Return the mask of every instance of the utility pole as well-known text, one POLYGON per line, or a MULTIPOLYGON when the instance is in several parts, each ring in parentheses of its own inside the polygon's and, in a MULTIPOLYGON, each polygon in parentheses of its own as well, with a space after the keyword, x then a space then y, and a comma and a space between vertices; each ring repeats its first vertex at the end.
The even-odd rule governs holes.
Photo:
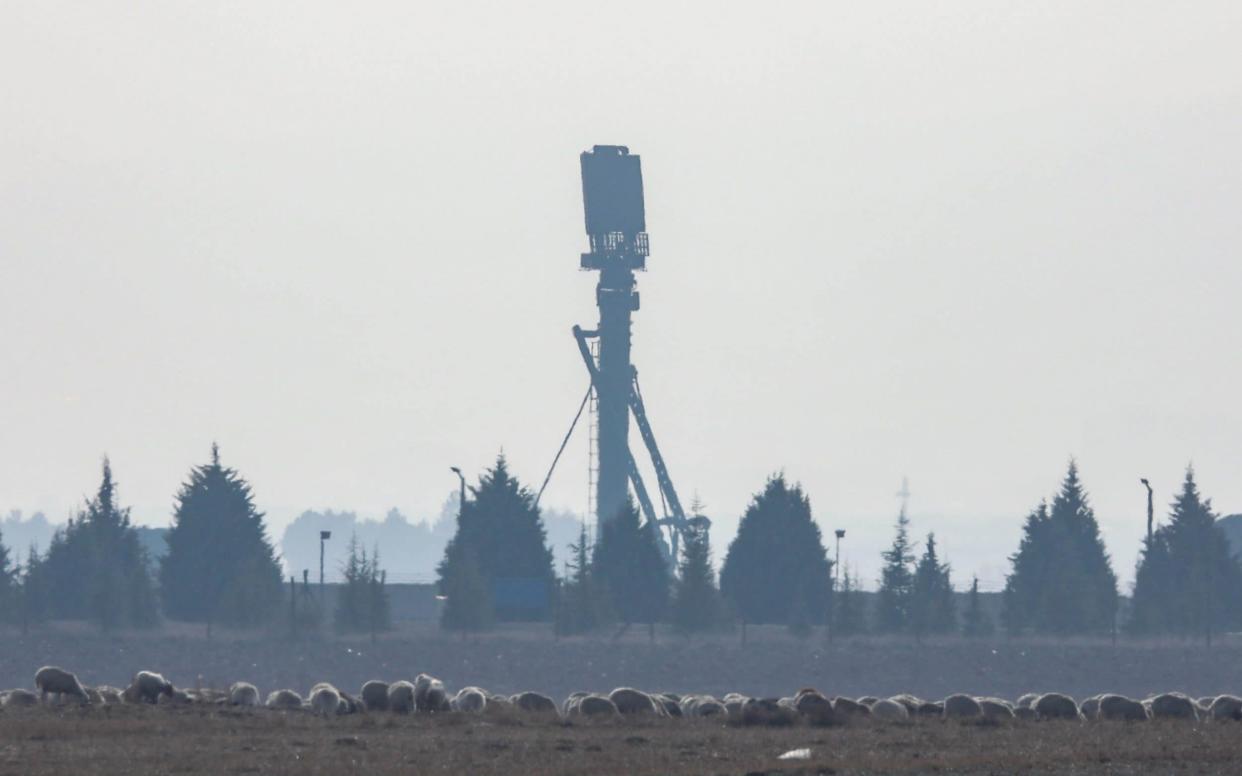
POLYGON ((321 606, 326 606, 326 601, 324 597, 325 573, 325 542, 331 538, 331 531, 320 530, 320 551, 319 574, 319 591, 321 606))
POLYGON ((836 543, 834 569, 834 574, 835 578, 834 585, 836 589, 840 590, 840 544, 846 533, 845 529, 836 529, 835 533, 836 543))
POLYGON ((1147 478, 1141 478, 1141 483, 1145 486, 1147 493, 1147 546, 1150 548, 1153 538, 1153 523, 1154 519, 1153 502, 1153 492, 1147 478))

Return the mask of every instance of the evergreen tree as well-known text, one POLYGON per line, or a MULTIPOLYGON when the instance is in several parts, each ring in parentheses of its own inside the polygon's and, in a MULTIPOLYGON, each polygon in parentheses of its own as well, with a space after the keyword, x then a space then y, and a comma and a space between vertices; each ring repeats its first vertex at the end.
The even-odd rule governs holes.
POLYGON ((569 545, 570 558, 567 562, 567 575, 561 586, 556 628, 558 633, 565 635, 585 633, 595 629, 607 621, 608 617, 605 601, 597 583, 591 561, 592 547, 584 520, 581 524, 578 542, 569 545))
POLYGON ((993 625, 989 616, 982 608, 978 584, 978 577, 974 576, 968 597, 967 608, 963 615, 962 630, 963 635, 968 638, 979 638, 991 635, 993 631, 993 625))
POLYGON ((129 510, 116 505, 115 487, 109 462, 105 458, 101 483, 96 496, 87 503, 85 510, 55 534, 40 568, 46 576, 49 608, 55 616, 66 619, 89 619, 105 630, 115 626, 148 627, 158 622, 156 596, 146 556, 130 523, 129 510))
POLYGON ((263 514, 256 510, 250 485, 234 470, 221 466, 218 447, 213 444, 210 463, 194 467, 177 495, 173 523, 167 535, 168 552, 161 560, 159 573, 165 614, 174 619, 206 623, 209 629, 216 622, 248 628, 268 622, 282 600, 281 572, 263 523, 263 514))
POLYGON ((877 631, 883 633, 903 632, 910 627, 910 600, 913 593, 915 557, 909 535, 909 521, 903 504, 897 520, 894 540, 889 550, 881 553, 884 561, 876 603, 875 626, 877 631))
POLYGON ((18 617, 24 632, 33 624, 40 623, 46 620, 48 608, 48 600, 45 569, 36 547, 32 545, 28 551, 27 561, 22 571, 18 599, 18 617))
POLYGON ((0 534, 0 622, 10 622, 14 620, 17 612, 17 571, 12 564, 9 551, 3 542, 3 534, 0 534))
POLYGON ((373 634, 387 630, 391 627, 388 595, 384 588, 383 573, 380 569, 378 547, 374 548, 370 556, 358 541, 355 533, 350 539, 347 558, 342 567, 343 584, 339 588, 334 615, 334 625, 338 632, 368 632, 373 634))
POLYGON ((628 499, 616 516, 603 522, 599 529, 599 537, 593 549, 592 567, 611 611, 624 623, 645 623, 651 626, 664 615, 668 602, 671 582, 669 570, 661 552, 656 527, 650 523, 640 523, 640 516, 632 498, 628 499))
POLYGON ((711 556, 710 539, 706 530, 696 530, 686 536, 683 545, 678 577, 674 585, 671 607, 671 622, 680 633, 700 633, 720 629, 725 622, 724 606, 717 588, 711 556))
POLYGON ((841 588, 835 593, 836 607, 832 636, 847 637, 867 633, 866 613, 856 573, 851 573, 847 568, 841 577, 841 588))
POLYGON ((494 466, 481 477, 478 486, 470 489, 473 496, 460 508, 456 532, 446 549, 438 570, 441 587, 454 573, 452 564, 469 553, 494 605, 496 618, 503 621, 548 619, 555 580, 552 552, 547 545, 546 532, 532 493, 510 475, 503 453, 494 466))
POLYGON ((442 568, 440 585, 445 601, 441 614, 441 626, 448 630, 464 632, 477 632, 491 629, 494 619, 494 610, 490 590, 473 550, 466 546, 450 542, 442 568))
POLYGON ((1192 469, 1187 468, 1181 491, 1172 503, 1169 521, 1158 529, 1144 548, 1137 571, 1129 630, 1141 634, 1171 634, 1183 636, 1200 636, 1210 640, 1213 633, 1242 624, 1242 612, 1239 601, 1242 596, 1242 569, 1214 515, 1210 500, 1201 498, 1192 469))
POLYGON ((955 631, 957 627, 955 601, 950 576, 949 564, 940 562, 937 554, 934 533, 929 533, 923 554, 916 567, 912 581, 909 612, 910 627, 917 638, 925 634, 945 633, 955 631))
POLYGON ((755 495, 740 522, 737 534, 729 546, 720 576, 721 593, 733 606, 744 622, 758 624, 770 623, 797 624, 800 619, 812 623, 825 623, 832 610, 832 563, 828 558, 819 527, 813 520, 810 504, 800 485, 789 486, 782 473, 769 478, 762 492, 755 495))
POLYGON ((1043 504, 1028 516, 1018 552, 1011 557, 1012 571, 1007 578, 1004 601, 1004 623, 1011 633, 1031 631, 1061 635, 1110 632, 1113 628, 1118 604, 1117 583, 1094 516, 1079 478, 1076 464, 1071 462, 1065 479, 1050 508, 1043 504))

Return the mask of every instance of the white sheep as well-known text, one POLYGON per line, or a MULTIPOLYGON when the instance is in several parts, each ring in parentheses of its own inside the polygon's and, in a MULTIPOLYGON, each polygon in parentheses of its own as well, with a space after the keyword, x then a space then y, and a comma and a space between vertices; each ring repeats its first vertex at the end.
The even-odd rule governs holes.
POLYGON ((95 689, 106 704, 118 704, 123 702, 122 696, 123 692, 121 689, 110 685, 100 685, 95 687, 95 689))
POLYGON ((388 683, 378 680, 370 680, 363 684, 360 691, 360 698, 366 709, 380 711, 388 709, 388 699, 389 687, 388 683))
POLYGON ((1180 719, 1199 720, 1198 710, 1193 700, 1181 693, 1163 693, 1149 699, 1152 718, 1180 719))
POLYGON ((1039 719, 1080 719, 1080 712, 1077 704, 1072 697, 1061 693, 1045 693, 1035 700, 1032 707, 1039 719))
POLYGON ((853 699, 843 696, 838 696, 833 701, 834 714, 840 719, 845 719, 851 717, 864 717, 871 715, 870 707, 853 699))
POLYGON ((61 701, 65 695, 74 697, 84 704, 90 704, 91 700, 85 689, 78 679, 75 674, 53 666, 44 666, 35 673, 35 688, 41 692, 40 699, 46 702, 48 694, 55 694, 57 703, 61 701))
POLYGON ((1088 720, 1092 720, 1097 719, 1099 703, 1104 694, 1100 694, 1088 698, 1082 701, 1080 705, 1080 709, 1082 716, 1088 720))
POLYGON ((246 682, 235 682, 230 688, 228 698, 228 704, 235 706, 242 706, 257 707, 259 704, 259 691, 253 684, 246 682))
POLYGON ((983 709, 980 703, 971 696, 959 693, 947 696, 943 701, 943 707, 942 716, 946 719, 975 719, 983 716, 983 709))
POLYGON ((804 688, 797 693, 793 701, 793 706, 798 713, 812 723, 819 725, 830 725, 836 723, 836 715, 831 701, 823 694, 812 688, 804 688))
POLYGON ((415 710, 422 712, 440 712, 449 710, 448 698, 443 684, 440 680, 425 674, 420 674, 415 678, 414 687, 415 710))
POLYGON ((389 685, 387 704, 390 711, 403 714, 412 712, 416 709, 415 698, 415 685, 402 679, 389 685))
POLYGON ((876 719, 887 721, 905 721, 909 719, 910 715, 908 706, 894 699, 879 699, 870 705, 871 716, 876 719))
POLYGON ((991 721, 1012 721, 1015 717, 1014 709, 1009 702, 1002 699, 991 697, 975 698, 979 705, 984 719, 991 721))
POLYGON ((1039 693, 1026 693, 1019 697, 1014 705, 1016 709, 1029 708, 1033 708, 1034 703, 1039 697, 1039 693))
POLYGON ((482 713, 486 708, 488 701, 486 692, 476 687, 462 688, 450 701, 450 708, 454 711, 468 713, 482 713))
POLYGON ((1231 695, 1220 695, 1213 699, 1209 706, 1208 715, 1212 720, 1242 720, 1242 698, 1231 695))
POLYGON ((1113 694, 1106 694, 1099 697, 1096 707, 1094 718, 1098 720, 1121 721, 1147 721, 1147 711, 1142 703, 1124 696, 1113 694))
POLYGON ((35 693, 25 689, 14 689, 4 693, 2 705, 6 708, 13 707, 25 707, 37 705, 40 699, 35 693))
POLYGON ((309 697, 309 707, 317 714, 324 716, 333 716, 340 713, 342 699, 338 690, 330 684, 320 683, 311 689, 309 697))
POLYGON ((510 696, 508 700, 515 707, 525 712, 536 713, 544 713, 557 714, 557 707, 555 701, 546 695, 531 691, 525 691, 510 696))
POLYGON ((608 698, 601 695, 589 694, 572 698, 568 706, 566 716, 581 716, 595 718, 619 718, 621 713, 615 704, 608 698))
POLYGON ((303 705, 303 699, 297 692, 290 689, 280 689, 271 692, 266 699, 265 706, 270 709, 300 709, 303 705))
POLYGON ((158 673, 144 670, 136 673, 130 685, 122 694, 123 700, 129 703, 147 702, 153 704, 157 703, 161 695, 173 700, 175 691, 174 686, 158 673))
POLYGON ((663 716, 665 712, 662 704, 658 702, 647 693, 633 688, 621 687, 613 690, 608 697, 622 715, 649 714, 657 716, 663 716))

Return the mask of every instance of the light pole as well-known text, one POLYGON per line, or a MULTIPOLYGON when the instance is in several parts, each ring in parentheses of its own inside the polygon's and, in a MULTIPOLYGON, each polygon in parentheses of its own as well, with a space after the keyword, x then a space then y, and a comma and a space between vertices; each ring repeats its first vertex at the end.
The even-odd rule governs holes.
POLYGON ((1149 548, 1153 538, 1153 522, 1154 518, 1153 503, 1153 492, 1147 478, 1141 478, 1141 482, 1147 490, 1147 542, 1149 548))
POLYGON ((324 605, 324 589, 325 577, 324 570, 325 544, 331 537, 331 531, 325 530, 321 530, 319 535, 320 539, 319 587, 319 589, 321 604, 324 605))
POLYGON ((840 544, 841 540, 847 532, 843 529, 835 529, 835 535, 836 541, 834 569, 835 577, 835 586, 838 590, 840 586, 840 544))
POLYGON ((459 497, 459 504, 458 521, 460 525, 461 516, 464 510, 465 494, 465 479, 459 467, 451 466, 450 468, 452 472, 456 474, 459 479, 460 486, 459 497))

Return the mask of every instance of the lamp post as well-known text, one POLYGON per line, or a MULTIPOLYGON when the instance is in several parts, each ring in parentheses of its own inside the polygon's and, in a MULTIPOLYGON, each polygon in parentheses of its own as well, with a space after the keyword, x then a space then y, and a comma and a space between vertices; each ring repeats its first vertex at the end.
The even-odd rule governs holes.
POLYGON ((465 478, 460 468, 456 466, 451 466, 450 468, 452 472, 456 474, 459 479, 460 486, 459 495, 459 507, 458 518, 459 522, 464 509, 465 495, 465 478))
POLYGON ((1153 492, 1147 478, 1141 478, 1141 482, 1147 490, 1147 542, 1149 548, 1153 538, 1153 523, 1154 519, 1153 502, 1153 492))
POLYGON ((834 584, 838 590, 840 586, 840 544, 841 540, 847 532, 843 529, 836 529, 835 532, 836 543, 834 568, 835 580, 834 584))
POLYGON ((325 544, 331 537, 331 531, 325 530, 321 530, 319 535, 320 539, 319 587, 320 599, 324 603, 324 589, 325 577, 324 570, 325 544))

